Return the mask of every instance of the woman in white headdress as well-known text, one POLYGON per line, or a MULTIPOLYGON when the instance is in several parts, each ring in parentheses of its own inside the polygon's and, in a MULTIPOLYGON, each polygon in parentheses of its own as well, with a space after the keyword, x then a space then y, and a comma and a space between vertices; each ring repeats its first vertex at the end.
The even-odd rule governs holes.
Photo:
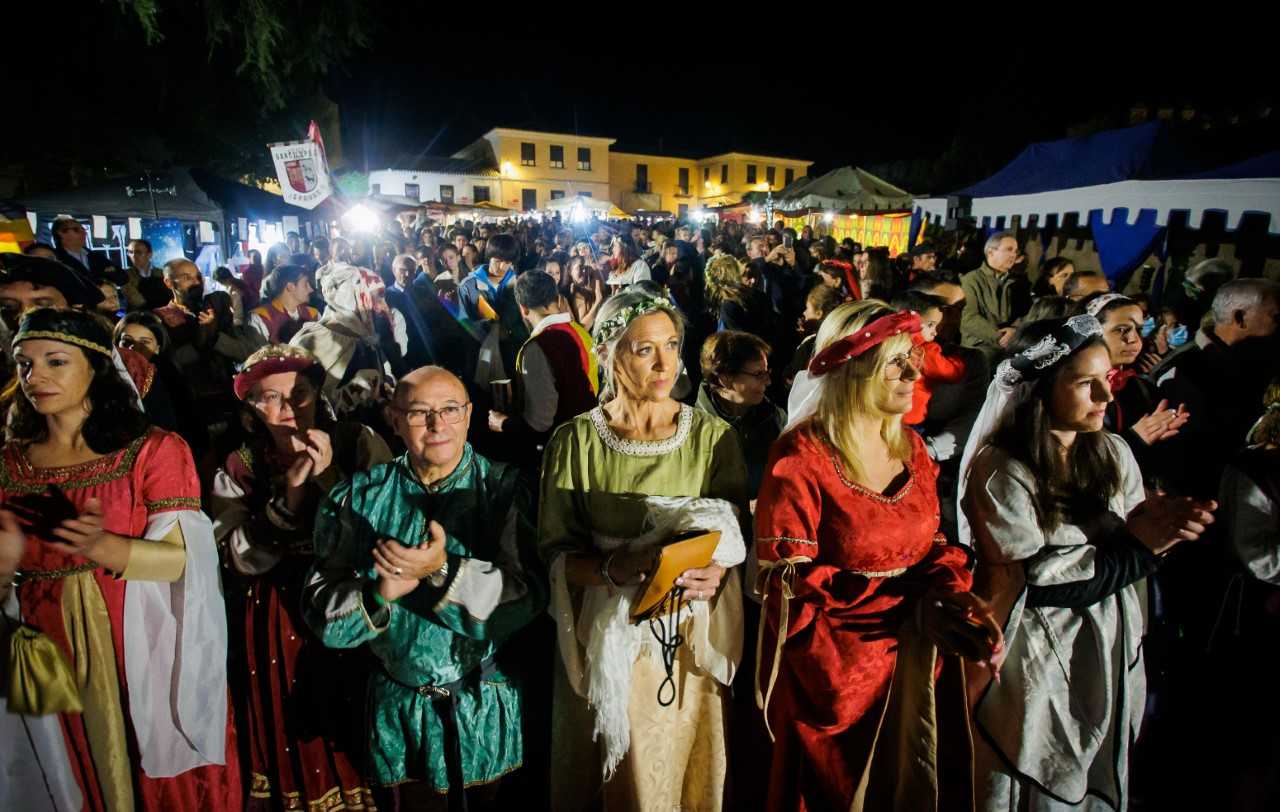
POLYGON ((1006 646, 997 681, 971 672, 978 807, 1003 810, 1126 809, 1129 749, 1142 719, 1146 690, 1140 644, 1145 625, 1145 578, 1157 569, 1160 556, 1181 541, 1198 538, 1217 504, 1144 493, 1138 467, 1126 443, 1102 429, 1107 405, 1113 400, 1107 378, 1112 366, 1100 323, 1090 314, 1029 324, 1021 337, 1026 348, 1000 365, 961 462, 961 528, 976 552, 975 591, 987 598, 1003 625, 1006 646))
POLYGON ((407 330, 403 315, 388 306, 385 299, 385 285, 378 275, 366 269, 339 262, 331 262, 317 271, 317 281, 327 306, 318 321, 305 323, 289 343, 309 351, 324 366, 325 376, 322 391, 340 417, 363 407, 382 400, 394 384, 393 363, 408 350, 407 330))

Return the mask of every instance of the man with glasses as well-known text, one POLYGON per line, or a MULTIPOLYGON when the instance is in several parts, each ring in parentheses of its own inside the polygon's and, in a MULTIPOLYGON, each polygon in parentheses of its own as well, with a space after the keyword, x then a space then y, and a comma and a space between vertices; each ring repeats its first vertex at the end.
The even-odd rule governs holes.
POLYGON ((85 275, 95 283, 106 280, 121 286, 127 282, 127 274, 115 266, 104 254, 90 250, 88 246, 88 233, 84 226, 72 216, 60 215, 52 221, 51 229, 58 261, 85 275))
POLYGON ((492 462, 474 452, 466 439, 472 408, 461 380, 443 368, 426 366, 401 378, 389 408, 396 433, 408 449, 399 459, 357 474, 330 492, 320 507, 314 538, 316 559, 303 594, 303 615, 328 647, 354 648, 367 643, 377 663, 369 688, 370 779, 396 796, 383 802, 397 808, 433 808, 445 792, 453 809, 464 788, 471 804, 492 800, 500 778, 520 766, 523 755, 519 682, 494 660, 505 640, 544 611, 548 592, 537 560, 530 497, 515 468, 492 462))

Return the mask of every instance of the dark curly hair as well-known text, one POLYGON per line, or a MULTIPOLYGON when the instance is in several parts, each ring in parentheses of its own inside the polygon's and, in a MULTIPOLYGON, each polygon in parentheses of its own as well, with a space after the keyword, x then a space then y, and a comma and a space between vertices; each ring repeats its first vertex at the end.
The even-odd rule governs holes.
MULTIPOLYGON (((90 412, 80 431, 88 447, 97 454, 108 454, 124 448, 147 433, 150 424, 137 402, 136 393, 123 378, 112 357, 71 344, 67 344, 85 354, 93 374, 86 396, 90 412)), ((99 318, 89 313, 66 309, 42 308, 27 312, 18 331, 36 330, 65 333, 82 337, 108 348, 112 345, 111 331, 99 318)), ((15 376, 1 398, 8 406, 8 435, 11 440, 26 443, 42 441, 48 437, 47 418, 37 412, 21 391, 19 377, 15 376)))

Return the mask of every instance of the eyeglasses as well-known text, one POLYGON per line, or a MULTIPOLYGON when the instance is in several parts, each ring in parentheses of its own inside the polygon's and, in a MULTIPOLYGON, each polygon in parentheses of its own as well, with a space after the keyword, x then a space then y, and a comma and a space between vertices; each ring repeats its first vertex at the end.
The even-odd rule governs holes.
POLYGON ((390 408, 404 415, 407 423, 411 427, 424 427, 429 425, 433 422, 433 418, 440 418, 444 423, 452 425, 459 423, 465 414, 468 403, 460 405, 451 405, 436 409, 405 409, 393 406, 390 408))
POLYGON ((886 365, 886 380, 890 382, 900 380, 909 366, 915 371, 919 371, 924 355, 923 347, 914 347, 909 352, 901 353, 889 359, 886 365))
POLYGON ((301 408, 310 404, 315 399, 315 392, 309 388, 297 388, 289 395, 273 390, 266 390, 248 400, 253 405, 273 409, 280 409, 287 401, 292 408, 301 408))
POLYGON ((771 381, 771 371, 766 369, 756 372, 740 371, 734 374, 752 378, 759 382, 768 383, 771 381))

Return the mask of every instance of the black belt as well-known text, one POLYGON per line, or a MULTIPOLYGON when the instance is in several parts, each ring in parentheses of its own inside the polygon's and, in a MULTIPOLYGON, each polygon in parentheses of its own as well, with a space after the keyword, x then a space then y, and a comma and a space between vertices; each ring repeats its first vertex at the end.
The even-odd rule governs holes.
POLYGON ((443 711, 439 713, 445 738, 445 758, 448 783, 448 809, 467 812, 468 808, 462 764, 461 741, 457 721, 457 712, 460 692, 466 684, 482 680, 497 672, 493 655, 482 660, 478 667, 457 680, 441 685, 427 685, 415 686, 404 683, 394 677, 383 667, 383 673, 392 682, 434 702, 438 701, 447 702, 443 711))

